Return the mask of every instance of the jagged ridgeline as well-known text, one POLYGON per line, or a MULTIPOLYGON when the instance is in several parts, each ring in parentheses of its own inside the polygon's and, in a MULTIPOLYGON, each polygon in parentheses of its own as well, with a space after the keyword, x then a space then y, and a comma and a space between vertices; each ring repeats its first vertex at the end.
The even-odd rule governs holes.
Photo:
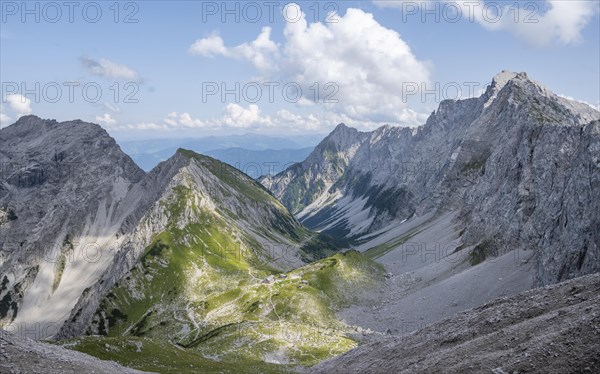
POLYGON ((334 254, 341 249, 326 236, 305 229, 265 187, 236 169, 209 157, 181 149, 147 174, 138 169, 101 127, 79 121, 60 123, 29 116, 2 130, 3 161, 15 165, 2 174, 2 243, 1 285, 2 315, 4 327, 40 325, 37 338, 55 337, 69 342, 66 346, 141 369, 164 372, 195 369, 239 372, 240 368, 255 368, 260 371, 283 370, 285 365, 312 364, 357 346, 349 334, 355 330, 336 318, 335 309, 351 304, 363 289, 367 293, 382 282, 383 268, 356 252, 334 254), (37 221, 40 229, 23 241, 27 230, 37 221), (53 172, 65 164, 72 170, 66 175, 53 172), (94 244, 96 258, 89 258, 89 243, 94 244), (25 251, 11 250, 18 242, 25 251), (39 243, 55 243, 44 247, 39 243))
MULTIPOLYGON (((460 227, 460 239, 466 248, 473 248, 473 264, 513 249, 532 249, 537 250, 540 264, 536 276, 536 284, 549 284, 599 270, 600 178, 599 150, 600 144, 600 113, 589 105, 558 96, 525 74, 503 71, 495 76, 491 84, 481 96, 460 100, 443 100, 424 125, 417 128, 383 126, 367 134, 341 124, 318 145, 305 161, 294 165, 274 176, 262 177, 261 182, 275 194, 304 225, 359 246, 405 222, 429 214, 439 216, 446 213, 455 214, 453 222, 460 227)), ((396 239, 391 247, 399 247, 396 239)))

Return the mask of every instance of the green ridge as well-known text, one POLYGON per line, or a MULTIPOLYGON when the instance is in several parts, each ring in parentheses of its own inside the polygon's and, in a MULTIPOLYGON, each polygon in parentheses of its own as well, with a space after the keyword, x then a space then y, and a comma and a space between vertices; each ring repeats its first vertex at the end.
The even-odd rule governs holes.
MULTIPOLYGON (((358 290, 376 288, 383 280, 384 268, 357 252, 339 253, 286 273, 275 270, 267 260, 268 253, 261 245, 232 221, 233 217, 198 206, 196 193, 190 181, 174 188, 171 195, 160 201, 168 217, 168 230, 157 234, 136 265, 102 300, 87 334, 100 336, 77 339, 62 343, 71 348, 142 370, 165 372, 284 372, 296 365, 310 366, 322 360, 345 352, 357 345, 348 335, 353 329, 337 319, 335 311, 352 303, 358 290), (137 352, 136 344, 141 342, 145 348, 137 352), (189 222, 181 228, 179 222, 189 222)), ((303 242, 304 258, 318 258, 335 253, 335 245, 325 237, 316 235, 298 225, 288 225, 275 215, 274 230, 266 226, 265 231, 273 237, 275 232, 303 242)), ((226 167, 222 178, 245 198, 256 201, 255 196, 264 196, 282 208, 282 216, 290 216, 286 209, 262 188, 246 183, 244 175, 238 176, 234 168, 226 167), (239 177, 240 185, 231 185, 231 176, 239 177)), ((206 157, 180 150, 184 156, 190 157, 215 172, 221 165, 206 157)))

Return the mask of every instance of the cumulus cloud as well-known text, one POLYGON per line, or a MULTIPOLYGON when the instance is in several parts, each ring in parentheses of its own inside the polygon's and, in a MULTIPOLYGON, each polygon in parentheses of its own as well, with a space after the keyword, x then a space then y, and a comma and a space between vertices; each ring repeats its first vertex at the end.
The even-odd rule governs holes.
MULTIPOLYGON (((329 111, 319 114, 312 113, 305 115, 293 112, 287 109, 280 109, 272 115, 264 115, 258 105, 252 104, 245 107, 231 102, 223 108, 223 113, 219 116, 207 118, 197 118, 189 113, 169 112, 161 122, 146 122, 131 124, 116 124, 111 122, 110 130, 157 130, 164 131, 207 130, 234 130, 273 131, 273 129, 294 133, 303 133, 307 131, 329 131, 342 122, 348 125, 368 130, 372 130, 390 123, 374 120, 359 120, 346 114, 329 111)), ((424 123, 429 113, 418 113, 405 108, 401 113, 401 120, 406 123, 424 123)), ((112 118, 105 114, 106 119, 112 118)), ((95 118, 98 122, 100 117, 95 118)))
POLYGON ((240 105, 234 103, 230 103, 225 108, 225 112, 221 120, 227 126, 233 128, 247 128, 259 126, 268 126, 272 125, 272 120, 268 117, 262 116, 258 105, 251 104, 246 108, 240 105))
POLYGON ((206 38, 196 40, 190 47, 188 51, 192 54, 205 56, 210 57, 221 55, 228 55, 228 51, 225 47, 223 39, 217 34, 214 34, 206 38))
POLYGON ((184 113, 179 116, 179 124, 183 125, 183 126, 188 128, 205 127, 206 125, 204 121, 197 119, 193 119, 189 113, 184 113))
POLYGON ((314 114, 310 114, 306 117, 296 114, 284 109, 280 109, 276 114, 277 118, 277 122, 291 128, 299 129, 304 130, 317 130, 321 128, 322 121, 318 119, 314 114))
POLYGON ((116 124, 117 122, 114 118, 113 119, 109 113, 105 113, 101 116, 96 116, 95 118, 96 122, 109 126, 116 124))
MULTIPOLYGON (((552 0, 547 2, 549 7, 547 11, 539 16, 533 15, 534 20, 536 17, 540 22, 525 22, 526 15, 522 11, 519 22, 515 22, 513 17, 503 16, 498 26, 487 26, 492 29, 503 29, 508 30, 520 37, 532 43, 540 45, 546 45, 554 41, 564 44, 571 44, 580 42, 582 38, 581 32, 590 21, 594 14, 598 12, 598 3, 591 1, 560 1, 552 0)), ((485 22, 479 22, 486 26, 485 22)))
POLYGON ((279 45, 271 40, 272 27, 263 27, 261 32, 255 40, 249 43, 244 43, 231 48, 226 48, 223 40, 218 34, 214 33, 209 37, 196 40, 189 48, 189 53, 208 57, 223 56, 250 61, 258 70, 266 70, 270 68, 272 60, 277 56, 279 49, 279 45))
POLYGON ((161 125, 157 125, 156 123, 150 122, 142 122, 140 123, 132 124, 128 124, 123 127, 122 129, 131 130, 164 130, 168 129, 165 126, 161 125))
POLYGON ((184 113, 170 112, 163 120, 164 128, 172 130, 185 129, 209 129, 213 130, 232 129, 243 129, 262 130, 275 128, 280 129, 286 129, 302 131, 311 130, 319 130, 324 126, 331 127, 336 125, 340 122, 333 123, 330 119, 321 119, 313 114, 305 116, 294 113, 286 109, 281 109, 273 115, 264 115, 258 105, 252 103, 246 107, 235 103, 230 103, 223 108, 223 112, 221 116, 200 119, 194 117, 188 113, 184 113))
POLYGON ((308 23, 306 17, 297 4, 291 3, 284 8, 284 15, 301 15, 287 20, 284 29, 284 43, 280 45, 271 40, 271 28, 265 27, 254 41, 231 47, 227 47, 222 39, 215 35, 195 41, 190 48, 191 53, 206 56, 220 55, 250 62, 265 79, 286 83, 294 82, 300 85, 303 96, 298 105, 306 105, 316 97, 318 101, 325 104, 328 109, 338 113, 343 113, 357 120, 369 121, 375 118, 396 123, 403 121, 403 111, 407 105, 402 99, 402 87, 405 82, 426 83, 430 78, 430 68, 428 63, 418 60, 398 33, 379 24, 372 15, 359 9, 349 8, 344 16, 335 15, 336 23, 308 23))
MULTIPOLYGON (((548 0, 537 2, 527 2, 517 9, 514 2, 508 2, 504 4, 497 2, 486 2, 482 0, 428 0, 418 1, 396 0, 373 0, 373 3, 382 8, 397 8, 415 17, 420 17, 413 12, 419 7, 438 13, 441 18, 445 15, 453 20, 458 19, 476 22, 488 30, 493 31, 507 31, 531 44, 542 46, 555 42, 563 44, 572 44, 582 41, 581 31, 587 26, 594 15, 598 13, 599 7, 597 2, 585 0, 574 0, 570 1, 558 0, 548 0), (456 13, 452 11, 457 9, 460 11, 459 17, 455 19, 456 13)), ((428 18, 422 15, 419 19, 428 18)), ((429 15, 429 19, 434 16, 429 15)))
POLYGON ((259 107, 254 104, 250 104, 247 108, 237 104, 231 103, 225 106, 222 116, 213 118, 202 119, 194 118, 188 112, 180 113, 174 112, 168 113, 167 117, 163 119, 164 124, 171 129, 178 129, 185 128, 189 129, 198 128, 208 128, 215 129, 220 128, 241 129, 258 128, 272 125, 272 119, 268 116, 263 116, 259 107))
POLYGON ((165 125, 157 124, 153 122, 141 122, 137 123, 120 124, 111 126, 109 130, 116 131, 128 131, 132 130, 136 131, 137 130, 142 131, 157 130, 162 131, 169 130, 169 127, 165 125))
POLYGON ((141 82, 142 80, 139 73, 133 69, 125 65, 106 59, 97 60, 89 58, 85 58, 81 57, 80 61, 83 67, 92 74, 106 78, 124 80, 136 82, 141 82))
POLYGON ((18 117, 32 113, 31 104, 31 100, 23 95, 17 94, 10 94, 6 96, 5 101, 7 102, 10 108, 18 117))
POLYGON ((12 118, 5 114, 4 106, 2 105, 0 105, 0 125, 4 125, 9 124, 12 119, 12 118))

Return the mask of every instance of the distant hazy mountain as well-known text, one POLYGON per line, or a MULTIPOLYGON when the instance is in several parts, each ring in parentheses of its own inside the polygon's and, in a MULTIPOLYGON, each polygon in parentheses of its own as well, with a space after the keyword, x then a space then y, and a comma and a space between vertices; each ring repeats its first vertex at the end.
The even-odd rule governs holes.
POLYGON ((270 169, 276 173, 281 171, 291 164, 304 160, 317 143, 321 140, 322 136, 318 135, 302 136, 296 136, 294 140, 285 138, 254 134, 247 134, 243 135, 216 136, 194 139, 159 139, 119 142, 124 152, 131 156, 134 161, 145 171, 149 171, 159 163, 168 159, 179 148, 189 149, 199 153, 210 155, 256 177, 268 174, 270 169), (256 164, 260 166, 260 171, 255 166, 256 164))
MULTIPOLYGON (((254 178, 269 174, 277 174, 293 164, 304 160, 312 151, 314 147, 309 147, 298 149, 276 149, 254 150, 239 148, 213 149, 206 151, 197 151, 226 163, 247 174, 254 178)), ((156 153, 146 154, 140 154, 132 155, 133 160, 144 170, 149 171, 161 162, 166 160, 171 151, 170 148, 156 153)))

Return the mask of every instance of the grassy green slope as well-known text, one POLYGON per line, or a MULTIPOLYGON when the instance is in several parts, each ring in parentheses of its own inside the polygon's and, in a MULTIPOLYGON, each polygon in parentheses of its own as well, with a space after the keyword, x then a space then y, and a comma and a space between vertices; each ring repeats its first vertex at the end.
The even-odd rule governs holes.
MULTIPOLYGON (((162 372, 253 372, 284 371, 295 365, 311 365, 355 347, 356 343, 346 335, 351 329, 336 318, 335 310, 352 302, 357 290, 375 288, 382 280, 383 268, 357 252, 337 254, 286 273, 275 270, 260 254, 266 250, 228 215, 199 204, 191 182, 186 186, 176 186, 169 197, 163 200, 168 217, 168 229, 156 235, 136 266, 121 280, 101 302, 88 333, 97 336, 78 339, 64 343, 74 349, 140 369, 162 372), (181 226, 182 216, 194 217, 181 226)), ((192 158, 204 165, 211 164, 212 172, 240 194, 236 197, 273 206, 279 204, 262 186, 249 183, 234 170, 228 169, 208 158, 192 154, 192 158)), ((320 248, 320 239, 293 222, 279 224, 294 231, 294 235, 308 243, 311 251, 329 253, 332 248, 320 248)), ((287 232, 280 227, 264 227, 265 231, 281 235, 287 232)), ((282 207, 282 214, 290 214, 282 207)))
MULTIPOLYGON (((347 335, 352 329, 337 319, 335 310, 351 303, 359 289, 367 290, 380 284, 383 272, 380 266, 355 251, 338 254, 287 273, 274 274, 274 280, 268 283, 243 275, 241 270, 237 279, 234 275, 239 264, 232 260, 226 267, 204 263, 202 269, 211 271, 217 277, 209 288, 188 289, 191 279, 173 277, 178 267, 181 274, 190 274, 184 269, 196 266, 194 260, 189 263, 173 258, 173 250, 165 248, 159 251, 155 245, 147 254, 143 268, 154 281, 146 283, 146 296, 136 299, 133 295, 141 289, 129 293, 124 285, 119 285, 111 295, 103 301, 102 309, 107 315, 110 326, 105 337, 89 337, 63 343, 72 348, 105 359, 110 359, 138 369, 162 372, 184 372, 189 365, 207 372, 284 372, 297 365, 312 365, 320 361, 344 353, 358 344, 347 335), (161 280, 162 275, 173 274, 167 283, 161 280)), ((132 272, 132 277, 139 277, 141 273, 132 272)))

